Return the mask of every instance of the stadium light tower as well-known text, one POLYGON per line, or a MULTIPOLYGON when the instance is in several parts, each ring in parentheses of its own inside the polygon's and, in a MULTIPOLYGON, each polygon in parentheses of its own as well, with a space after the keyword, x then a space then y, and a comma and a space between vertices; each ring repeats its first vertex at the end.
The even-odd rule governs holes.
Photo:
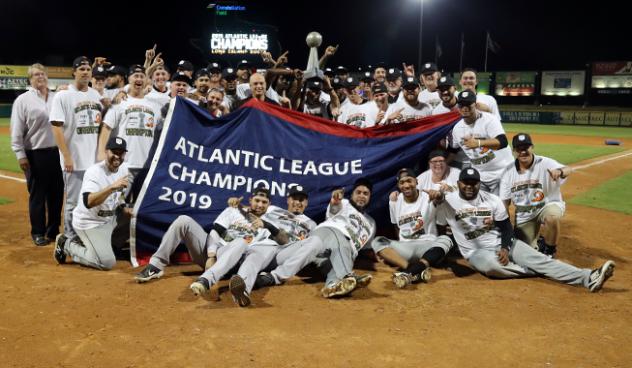
POLYGON ((418 62, 417 67, 420 68, 423 62, 422 59, 422 40, 423 20, 424 2, 428 0, 417 0, 420 4, 420 11, 419 32, 419 41, 418 58, 418 62))

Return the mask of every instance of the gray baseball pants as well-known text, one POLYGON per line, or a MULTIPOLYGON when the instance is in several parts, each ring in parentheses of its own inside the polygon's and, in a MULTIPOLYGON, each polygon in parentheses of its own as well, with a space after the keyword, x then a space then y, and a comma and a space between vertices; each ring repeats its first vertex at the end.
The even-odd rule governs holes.
POLYGON ((588 288, 591 270, 589 269, 581 269, 571 265, 552 258, 539 252, 520 240, 516 240, 512 248, 509 253, 509 258, 510 262, 504 266, 499 263, 497 253, 500 249, 500 246, 495 250, 481 249, 476 251, 469 257, 468 261, 473 268, 487 276, 495 278, 515 278, 522 277, 543 276, 556 281, 572 285, 582 285, 588 288))
POLYGON ((74 239, 77 235, 72 225, 73 211, 77 205, 77 201, 79 200, 81 188, 85 171, 63 172, 65 198, 64 215, 64 235, 70 239, 74 239))
POLYGON ((65 253, 73 259, 73 262, 86 266, 102 270, 110 270, 116 265, 116 259, 111 244, 111 237, 115 224, 113 217, 110 222, 94 228, 86 230, 75 229, 83 245, 70 238, 67 239, 64 247, 65 253))
POLYGON ((384 236, 377 237, 372 241, 371 246, 377 254, 387 247, 395 250, 400 256, 408 261, 420 260, 427 251, 434 247, 438 247, 444 250, 445 254, 449 252, 453 244, 449 237, 442 235, 433 240, 419 240, 401 241, 393 240, 383 237, 384 236))
POLYGON ((295 275, 306 266, 316 260, 318 255, 322 253, 326 250, 321 239, 317 237, 312 238, 310 234, 310 237, 306 239, 292 243, 280 248, 275 258, 278 266, 270 273, 274 278, 276 283, 280 284, 295 275))
POLYGON ((316 229, 310 233, 310 237, 307 239, 315 242, 313 246, 324 251, 329 251, 330 253, 327 261, 323 262, 320 266, 321 271, 326 275, 326 280, 325 285, 332 285, 336 283, 353 272, 353 266, 357 253, 352 245, 342 232, 334 228, 326 227, 316 229))

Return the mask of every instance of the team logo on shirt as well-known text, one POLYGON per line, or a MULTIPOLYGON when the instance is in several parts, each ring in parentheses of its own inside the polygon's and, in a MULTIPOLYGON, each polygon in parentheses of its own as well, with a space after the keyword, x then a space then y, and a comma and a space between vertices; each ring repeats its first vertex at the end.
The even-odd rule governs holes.
POLYGON ((533 193, 532 203, 533 202, 540 202, 544 200, 545 196, 543 192, 539 190, 538 190, 533 193))

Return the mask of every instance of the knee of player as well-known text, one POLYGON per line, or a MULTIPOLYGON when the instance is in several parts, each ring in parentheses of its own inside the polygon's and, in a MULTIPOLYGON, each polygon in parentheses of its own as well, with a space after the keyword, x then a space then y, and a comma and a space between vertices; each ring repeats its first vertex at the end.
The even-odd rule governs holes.
POLYGON ((175 224, 180 225, 187 224, 194 219, 187 215, 181 215, 176 218, 177 219, 173 222, 174 226, 175 224))
POLYGON ((549 215, 544 218, 544 222, 545 226, 559 226, 560 221, 560 217, 556 215, 549 215))
POLYGON ((114 268, 116 264, 116 259, 114 258, 107 258, 109 259, 102 260, 102 261, 99 265, 99 269, 101 270, 108 271, 114 268))

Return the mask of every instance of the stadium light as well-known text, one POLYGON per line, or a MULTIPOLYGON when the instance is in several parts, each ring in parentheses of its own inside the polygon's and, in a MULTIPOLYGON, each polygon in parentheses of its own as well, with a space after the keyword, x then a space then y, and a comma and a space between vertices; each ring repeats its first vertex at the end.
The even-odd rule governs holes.
POLYGON ((417 0, 420 4, 420 10, 419 31, 419 41, 418 58, 418 62, 417 67, 420 68, 423 62, 422 59, 422 38, 423 22, 423 18, 424 2, 429 1, 427 0, 417 0))

